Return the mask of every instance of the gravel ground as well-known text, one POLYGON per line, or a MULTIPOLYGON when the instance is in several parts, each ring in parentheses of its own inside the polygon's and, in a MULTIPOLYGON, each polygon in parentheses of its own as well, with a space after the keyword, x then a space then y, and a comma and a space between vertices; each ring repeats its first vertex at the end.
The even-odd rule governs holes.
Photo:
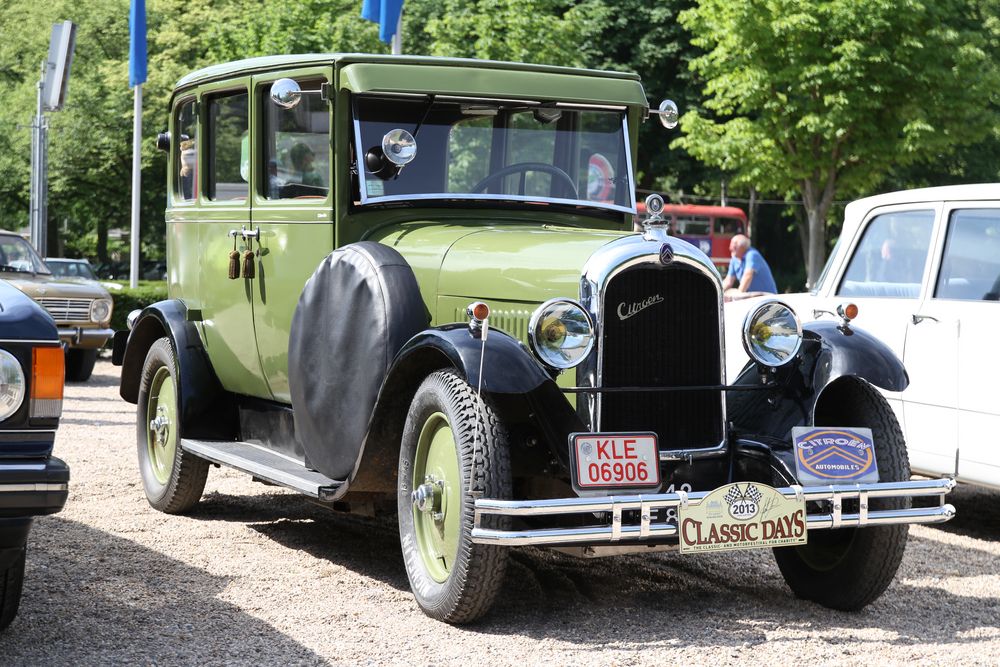
POLYGON ((549 664, 648 665, 707 663, 714 665, 791 662, 798 664, 997 664, 1000 649, 1000 494, 963 487, 951 496, 959 517, 942 527, 913 527, 900 573, 886 594, 862 613, 838 613, 795 599, 785 586, 769 552, 694 556, 667 554, 582 561, 533 549, 516 549, 503 594, 492 615, 474 627, 456 628, 427 619, 409 593, 394 523, 335 515, 283 490, 262 486, 235 471, 212 469, 203 501, 190 516, 168 517, 149 508, 136 470, 134 407, 117 397, 118 370, 102 359, 88 384, 69 384, 55 451, 72 466, 70 499, 63 513, 37 520, 30 541, 27 578, 19 617, 0 638, 1 664, 339 664, 352 665, 549 664))

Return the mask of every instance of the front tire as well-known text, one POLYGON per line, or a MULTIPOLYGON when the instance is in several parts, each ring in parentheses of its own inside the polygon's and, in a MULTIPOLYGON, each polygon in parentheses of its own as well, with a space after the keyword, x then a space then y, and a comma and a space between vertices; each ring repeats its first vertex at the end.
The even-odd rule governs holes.
MULTIPOLYGON (((507 565, 507 550, 502 547, 471 543, 474 514, 474 498, 470 490, 470 478, 474 473, 472 489, 484 498, 509 499, 511 491, 508 433, 487 402, 481 400, 468 384, 453 371, 439 371, 428 376, 418 389, 409 410, 402 438, 398 479, 398 511, 401 545, 409 581, 418 605, 429 617, 456 624, 473 622, 489 611, 502 585, 507 565)), ((508 523, 500 517, 488 517, 492 528, 503 529, 508 523)))
POLYGON ((66 380, 72 382, 82 382, 86 381, 91 377, 96 361, 98 353, 98 349, 68 349, 66 355, 66 380))
POLYGON ((156 341, 148 351, 141 374, 137 410, 137 448, 140 472, 147 498, 151 506, 165 513, 178 514, 190 510, 200 499, 206 482, 209 463, 183 450, 180 444, 180 413, 178 409, 177 387, 179 375, 170 339, 163 337, 156 341))
MULTIPOLYGON (((773 549, 781 573, 796 596, 837 610, 852 611, 861 609, 879 597, 891 583, 901 562, 908 535, 908 524, 810 532, 807 545, 773 549)), ((816 426, 850 426, 870 428, 873 436, 880 482, 905 481, 911 477, 904 438, 893 411, 881 394, 868 383, 860 380, 848 380, 827 389, 816 412, 816 426)), ((899 509, 910 506, 909 498, 869 499, 870 510, 899 509)))
POLYGON ((11 624, 17 613, 22 592, 25 569, 26 549, 22 549, 20 556, 4 570, 0 571, 0 632, 11 624))

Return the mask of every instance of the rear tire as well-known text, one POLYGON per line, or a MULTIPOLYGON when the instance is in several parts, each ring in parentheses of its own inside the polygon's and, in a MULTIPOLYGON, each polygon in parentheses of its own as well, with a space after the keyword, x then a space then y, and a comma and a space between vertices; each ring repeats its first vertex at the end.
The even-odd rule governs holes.
MULTIPOLYGON (((890 585, 901 562, 908 536, 908 524, 809 532, 807 545, 773 549, 781 573, 796 596, 837 610, 850 611, 859 610, 877 599, 890 585)), ((910 473, 904 437, 892 409, 881 394, 866 381, 848 380, 829 388, 817 409, 816 426, 846 426, 867 427, 872 430, 880 482, 909 480, 910 473)), ((869 499, 871 510, 898 509, 909 507, 911 501, 905 498, 869 499)))
POLYGON ((178 408, 177 387, 179 376, 171 342, 164 336, 156 341, 148 351, 141 374, 137 408, 137 449, 140 472, 147 498, 151 506, 165 513, 178 514, 190 510, 200 499, 206 482, 209 462, 183 450, 180 435, 180 413, 178 408))
POLYGON ((26 548, 17 560, 6 569, 0 572, 0 632, 11 624, 17 613, 22 592, 25 569, 26 553, 26 548))
MULTIPOLYGON (((474 498, 470 490, 470 475, 476 472, 472 488, 486 498, 509 499, 511 491, 508 434, 498 417, 454 371, 439 371, 428 376, 418 389, 409 410, 402 438, 398 479, 398 513, 401 544, 406 569, 417 604, 429 617, 456 624, 473 622, 490 610, 503 582, 507 564, 507 548, 498 546, 475 544, 471 541, 474 515, 474 498), (422 492, 427 501, 417 504, 415 492, 422 492)), ((503 530, 509 523, 504 518, 484 517, 483 526, 503 530)))
POLYGON ((91 377, 96 361, 98 353, 98 349, 68 349, 66 355, 66 380, 72 382, 83 382, 87 380, 91 377))

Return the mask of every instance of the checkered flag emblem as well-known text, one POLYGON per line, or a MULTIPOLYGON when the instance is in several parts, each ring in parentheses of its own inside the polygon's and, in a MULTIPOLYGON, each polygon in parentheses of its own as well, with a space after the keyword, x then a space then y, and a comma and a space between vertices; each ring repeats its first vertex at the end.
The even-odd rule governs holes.
POLYGON ((738 485, 735 485, 729 490, 724 498, 728 504, 732 504, 737 501, 749 501, 758 504, 762 497, 761 493, 753 484, 748 484, 745 491, 741 493, 738 485))

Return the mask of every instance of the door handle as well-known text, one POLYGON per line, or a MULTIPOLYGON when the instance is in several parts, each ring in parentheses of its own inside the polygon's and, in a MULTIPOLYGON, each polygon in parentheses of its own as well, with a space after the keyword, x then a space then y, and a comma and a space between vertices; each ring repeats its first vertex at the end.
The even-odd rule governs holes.
POLYGON ((228 231, 228 237, 234 238, 237 236, 241 236, 245 240, 250 238, 259 240, 260 233, 260 229, 252 230, 247 230, 244 226, 240 230, 232 229, 228 231))
POLYGON ((926 320, 930 320, 936 323, 940 321, 935 317, 927 315, 913 314, 912 317, 912 323, 915 325, 920 323, 926 320))

